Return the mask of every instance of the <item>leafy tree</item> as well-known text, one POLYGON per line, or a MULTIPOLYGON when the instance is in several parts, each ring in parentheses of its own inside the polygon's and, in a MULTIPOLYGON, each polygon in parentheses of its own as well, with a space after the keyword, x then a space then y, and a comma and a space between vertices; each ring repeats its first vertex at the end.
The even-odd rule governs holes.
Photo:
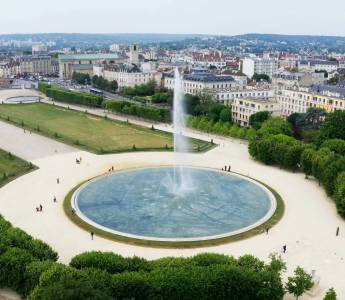
POLYGON ((326 191, 329 196, 332 196, 335 190, 335 184, 337 177, 341 172, 345 171, 345 157, 336 156, 330 161, 327 162, 329 163, 324 164, 321 177, 321 181, 326 191))
POLYGON ((327 140, 320 146, 323 148, 327 148, 336 153, 340 155, 345 156, 345 140, 339 139, 329 139, 331 140, 327 140))
POLYGON ((328 114, 324 122, 321 127, 320 132, 319 144, 323 143, 325 140, 334 139, 338 139, 345 140, 345 111, 338 110, 333 113, 328 114))
POLYGON ((291 124, 290 124, 281 118, 277 117, 272 117, 265 121, 262 125, 260 129, 259 131, 258 129, 258 134, 262 136, 275 135, 282 134, 290 136, 292 136, 292 129, 291 124))
POLYGON ((28 251, 14 247, 10 248, 0 256, 0 287, 5 287, 10 288, 24 295, 26 289, 24 284, 25 280, 25 267, 36 260, 28 251))
POLYGON ((315 149, 311 148, 306 148, 303 152, 301 156, 301 167, 305 174, 306 174, 306 178, 307 177, 313 174, 313 164, 314 158, 317 153, 317 152, 315 149))
POLYGON ((230 122, 231 124, 232 120, 232 113, 230 108, 223 108, 220 112, 219 119, 220 121, 225 122, 230 122))
POLYGON ((255 73, 252 78, 252 80, 255 80, 256 82, 263 81, 270 81, 270 77, 268 75, 264 74, 259 74, 255 73))
POLYGON ((332 288, 330 288, 327 292, 324 298, 322 299, 325 300, 337 300, 337 295, 334 289, 332 288))
POLYGON ((338 175, 335 185, 335 194, 334 192, 335 200, 338 212, 341 216, 345 218, 345 172, 343 172, 338 175))
POLYGON ((108 300, 113 299, 111 291, 106 287, 110 287, 110 283, 111 275, 105 272, 92 270, 78 270, 70 267, 59 265, 55 265, 41 275, 39 284, 30 295, 28 299, 31 300, 38 300, 42 299, 49 300, 82 300, 86 299, 99 300, 108 300))
POLYGON ((154 298, 155 292, 149 278, 150 277, 149 273, 137 272, 126 272, 121 274, 117 274, 112 277, 111 286, 114 292, 114 298, 119 299, 136 299, 149 300, 154 298))
POLYGON ((311 289, 313 286, 312 276, 304 271, 301 267, 297 267, 295 271, 294 272, 294 276, 292 277, 288 277, 288 282, 287 280, 286 287, 287 291, 295 296, 296 296, 296 300, 305 292, 311 289))
POLYGON ((258 112, 254 114, 251 115, 249 119, 249 125, 253 127, 258 130, 259 129, 261 128, 262 123, 269 119, 271 115, 268 111, 261 111, 263 112, 258 112))
POLYGON ((89 74, 88 74, 73 72, 72 77, 72 81, 76 82, 78 84, 83 85, 88 84, 88 86, 91 82, 91 79, 89 74))

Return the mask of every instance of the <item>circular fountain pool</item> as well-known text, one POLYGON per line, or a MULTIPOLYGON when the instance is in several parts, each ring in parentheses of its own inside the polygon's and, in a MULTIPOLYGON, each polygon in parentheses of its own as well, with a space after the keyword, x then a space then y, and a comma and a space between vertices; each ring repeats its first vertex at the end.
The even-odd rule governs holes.
POLYGON ((16 97, 12 97, 7 99, 3 101, 6 104, 22 104, 34 103, 39 102, 40 98, 39 96, 20 96, 16 97))
POLYGON ((184 187, 177 192, 173 183, 177 173, 177 168, 169 167, 157 167, 117 172, 107 176, 99 177, 83 185, 77 190, 72 199, 72 205, 78 216, 88 223, 107 232, 139 239, 161 241, 196 241, 221 238, 237 234, 251 229, 258 226, 268 220, 274 213, 276 206, 275 198, 268 189, 255 181, 239 175, 209 169, 188 167, 183 167, 183 182, 187 182, 184 187))

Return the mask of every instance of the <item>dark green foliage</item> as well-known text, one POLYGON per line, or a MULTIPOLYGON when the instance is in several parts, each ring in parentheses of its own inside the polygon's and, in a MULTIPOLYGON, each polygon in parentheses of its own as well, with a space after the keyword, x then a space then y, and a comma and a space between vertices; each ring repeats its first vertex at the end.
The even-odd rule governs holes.
POLYGON ((36 258, 40 260, 57 260, 58 256, 56 252, 51 249, 51 247, 39 240, 34 239, 29 235, 20 229, 11 226, 7 228, 1 228, 0 237, 0 243, 5 247, 15 247, 26 250, 32 255, 36 258))
POLYGON ((91 79, 89 74, 86 74, 75 72, 72 75, 72 81, 76 82, 77 84, 84 85, 89 85, 91 83, 91 79))
POLYGON ((157 92, 153 95, 152 95, 151 99, 153 103, 168 103, 172 101, 172 98, 173 96, 171 92, 157 92))
POLYGON ((320 131, 319 144, 321 144, 325 141, 329 139, 340 139, 345 140, 345 111, 338 110, 333 113, 328 114, 326 118, 324 123, 322 125, 320 131))
POLYGON ((324 298, 322 299, 325 300, 337 300, 337 295, 334 289, 332 288, 330 288, 327 292, 324 298))
POLYGON ((38 285, 31 294, 28 299, 31 300, 82 300, 86 299, 99 300, 107 300, 114 299, 108 287, 110 286, 110 279, 111 275, 101 271, 79 270, 70 267, 59 265, 55 265, 47 271, 42 274, 38 285))
POLYGON ((282 119, 278 117, 273 117, 271 118, 270 118, 262 124, 262 125, 259 131, 258 129, 258 134, 262 136, 275 135, 282 134, 290 136, 292 136, 293 133, 291 124, 282 119))
POLYGON ((149 106, 139 105, 124 101, 113 100, 106 103, 106 108, 113 111, 121 113, 135 116, 156 121, 167 122, 171 119, 170 115, 170 111, 166 109, 149 106))
POLYGON ((125 272, 125 273, 113 275, 112 279, 111 286, 114 292, 114 296, 117 299, 137 299, 143 300, 158 299, 154 297, 155 293, 152 285, 150 281, 149 282, 150 275, 149 273, 139 272, 125 272))
POLYGON ((98 76, 96 75, 92 77, 92 85, 97 88, 113 93, 117 91, 118 87, 118 85, 117 81, 109 81, 101 76, 98 76))
POLYGON ((269 119, 271 115, 270 113, 266 111, 261 111, 263 112, 258 112, 254 114, 251 115, 249 119, 249 125, 256 129, 257 130, 261 128, 262 123, 269 119))
POLYGON ((337 208, 338 212, 341 216, 345 218, 345 171, 338 174, 336 181, 335 187, 335 191, 334 195, 337 208))
POLYGON ((156 85, 155 81, 150 81, 149 83, 145 84, 137 85, 134 87, 126 87, 123 89, 123 93, 124 95, 132 97, 137 96, 150 96, 154 95, 156 89, 156 85))
POLYGON ((315 155, 317 154, 317 151, 315 149, 311 148, 306 148, 303 152, 301 156, 301 168, 307 176, 309 176, 313 174, 313 168, 312 168, 315 155))
POLYGON ((75 104, 79 104, 94 107, 101 107, 103 102, 103 98, 98 96, 90 95, 91 94, 70 91, 64 90, 56 86, 51 85, 40 82, 39 85, 39 90, 44 93, 46 94, 46 96, 51 98, 57 101, 75 104))
POLYGON ((294 272, 294 276, 292 277, 288 277, 288 281, 286 285, 286 290, 290 293, 297 297, 296 298, 297 300, 299 296, 300 296, 305 292, 311 289, 313 285, 312 276, 304 271, 302 268, 299 267, 298 266, 294 272))
POLYGON ((34 261, 27 265, 25 269, 25 282, 23 282, 22 294, 25 296, 29 295, 33 290, 39 283, 40 276, 45 272, 57 264, 56 262, 49 260, 45 260, 47 261, 34 261))
POLYGON ((268 75, 264 74, 259 74, 255 73, 252 78, 252 80, 255 80, 256 82, 265 81, 270 81, 270 77, 268 75))
POLYGON ((70 266, 74 267, 78 269, 87 268, 94 268, 102 270, 114 274, 114 273, 131 272, 144 271, 146 272, 152 269, 151 263, 144 259, 139 257, 125 258, 119 255, 115 254, 111 252, 86 252, 76 256, 71 260, 70 266))
POLYGON ((24 294, 26 290, 24 282, 25 280, 25 274, 26 266, 35 261, 36 259, 28 251, 13 247, 0 255, 0 287, 5 287, 10 288, 22 294, 24 294))
POLYGON ((345 140, 339 139, 329 139, 331 140, 327 140, 320 146, 323 148, 327 148, 334 152, 335 153, 340 155, 345 156, 345 140))

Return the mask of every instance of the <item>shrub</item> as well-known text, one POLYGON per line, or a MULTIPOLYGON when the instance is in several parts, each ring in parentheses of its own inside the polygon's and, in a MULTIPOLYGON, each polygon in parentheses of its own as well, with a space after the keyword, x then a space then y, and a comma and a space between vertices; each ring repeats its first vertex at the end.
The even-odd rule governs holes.
POLYGON ((31 300, 82 300, 86 299, 99 300, 108 300, 113 299, 109 290, 103 288, 109 286, 110 275, 100 271, 80 270, 61 265, 55 265, 41 275, 38 286, 33 290, 28 299, 31 300))
POLYGON ((95 252, 86 252, 76 256, 70 261, 70 266, 74 267, 78 269, 89 268, 94 268, 109 272, 110 273, 120 273, 126 271, 127 262, 126 262, 125 258, 119 255, 115 254, 111 252, 99 252, 93 251, 95 252))
POLYGON ((5 287, 10 288, 24 295, 26 289, 24 284, 25 278, 25 274, 26 266, 36 260, 28 251, 13 247, 7 250, 7 251, 0 255, 0 287, 5 287))

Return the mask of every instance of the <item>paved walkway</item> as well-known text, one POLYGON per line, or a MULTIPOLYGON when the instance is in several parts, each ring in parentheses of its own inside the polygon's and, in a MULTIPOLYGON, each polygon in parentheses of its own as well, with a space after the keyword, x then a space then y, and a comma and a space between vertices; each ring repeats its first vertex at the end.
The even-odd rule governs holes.
POLYGON ((78 151, 72 147, 53 140, 34 133, 27 130, 24 131, 23 129, 9 124, 4 122, 0 121, 0 148, 10 152, 26 160, 31 161, 35 159, 54 155, 69 152, 78 151))
MULTIPOLYGON (((160 249, 141 247, 123 244, 97 237, 92 241, 89 234, 76 226, 65 217, 62 207, 63 199, 70 189, 82 181, 105 172, 113 165, 117 170, 141 166, 165 165, 173 163, 173 154, 161 152, 130 153, 99 156, 81 151, 60 153, 49 156, 38 156, 32 160, 40 169, 24 176, 0 189, 0 212, 10 221, 30 234, 47 242, 58 251, 61 261, 67 263, 74 255, 91 250, 112 251, 127 256, 135 255, 153 259, 165 256, 187 256, 202 252, 214 252, 237 256, 250 253, 266 261, 270 253, 281 253, 282 245, 287 244, 287 253, 282 255, 288 266, 289 275, 298 264, 308 271, 316 270, 316 274, 321 277, 320 287, 321 291, 314 299, 321 299, 327 289, 334 286, 340 299, 345 299, 345 223, 337 214, 333 201, 328 198, 315 181, 304 179, 304 174, 296 174, 260 164, 249 157, 246 144, 236 140, 220 139, 213 137, 216 142, 220 142, 220 146, 206 153, 189 155, 188 159, 191 165, 219 168, 227 164, 232 165, 232 170, 255 178, 268 184, 280 193, 286 203, 286 213, 282 220, 270 230, 269 235, 264 234, 237 242, 208 248, 190 249, 160 249), (43 213, 37 214, 34 207, 43 204, 43 213), (75 158, 81 156, 83 159, 81 165, 75 164, 75 158), (335 236, 336 227, 340 226, 340 237, 335 236), (53 196, 58 198, 58 203, 53 203, 53 196), (60 185, 56 184, 56 178, 60 178, 60 185)), ((14 137, 11 147, 21 149, 27 142, 14 137)), ((187 134, 209 140, 212 136, 188 132, 187 134)), ((28 139, 34 138, 43 139, 45 138, 27 135, 28 139)))

